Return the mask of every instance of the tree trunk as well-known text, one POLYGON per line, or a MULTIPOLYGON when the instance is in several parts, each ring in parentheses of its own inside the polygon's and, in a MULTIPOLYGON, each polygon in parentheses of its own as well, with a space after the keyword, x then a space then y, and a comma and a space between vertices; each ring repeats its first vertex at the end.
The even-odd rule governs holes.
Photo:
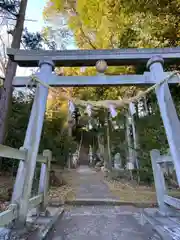
POLYGON ((102 161, 102 156, 104 161, 104 136, 102 136, 98 135, 97 137, 98 143, 98 147, 100 154, 101 158, 100 158, 102 161))
POLYGON ((133 152, 134 150, 133 151, 132 141, 130 129, 131 125, 129 122, 129 118, 130 116, 128 111, 126 114, 126 135, 127 151, 127 162, 130 162, 134 164, 133 152))
POLYGON ((108 169, 111 170, 112 170, 112 162, 111 153, 110 138, 110 123, 109 116, 108 114, 107 123, 107 130, 106 128, 107 132, 107 151, 108 165, 108 169))
MULTIPOLYGON (((0 88, 0 144, 3 144, 5 140, 6 136, 6 130, 8 119, 8 115, 10 108, 12 96, 12 82, 15 75, 16 74, 17 64, 9 59, 8 60, 4 84, 4 87, 0 88)), ((20 48, 21 38, 23 30, 24 24, 25 14, 28 0, 21 0, 19 12, 13 34, 13 38, 11 46, 13 48, 18 49, 20 48)))
MULTIPOLYGON (((69 110, 68 108, 68 130, 69 142, 72 137, 72 119, 71 114, 69 110)), ((70 169, 72 166, 72 152, 71 148, 69 148, 68 161, 68 168, 70 169)))
POLYGON ((134 156, 134 160, 137 168, 139 169, 138 153, 139 146, 138 135, 136 126, 135 121, 135 119, 133 115, 131 116, 132 120, 132 124, 133 140, 133 146, 134 150, 133 148, 134 156))

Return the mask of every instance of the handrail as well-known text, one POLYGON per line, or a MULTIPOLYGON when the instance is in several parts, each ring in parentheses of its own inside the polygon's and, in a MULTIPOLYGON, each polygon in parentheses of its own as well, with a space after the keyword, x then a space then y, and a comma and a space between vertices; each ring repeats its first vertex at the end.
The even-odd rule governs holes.
MULTIPOLYGON (((37 162, 41 162, 41 170, 39 184, 39 194, 29 199, 28 207, 28 211, 34 208, 38 208, 42 212, 46 211, 46 209, 48 202, 49 177, 50 166, 52 158, 52 154, 50 150, 44 150, 42 155, 38 155, 37 158, 37 162)), ((8 209, 0 213, 0 227, 3 227, 8 225, 14 221, 14 220, 18 221, 19 213, 19 206, 20 208, 22 203, 21 203, 20 199, 16 199, 13 204, 9 205, 8 209)), ((17 160, 26 160, 27 150, 20 150, 6 146, 0 144, 0 157, 16 159, 17 160)))
POLYGON ((161 155, 159 159, 156 161, 158 164, 169 163, 173 163, 173 160, 171 156, 163 155, 161 155))
POLYGON ((171 206, 177 209, 180 209, 180 199, 170 196, 166 195, 164 197, 164 201, 166 204, 171 206))
MULTIPOLYGON (((18 209, 17 204, 13 204, 9 205, 8 209, 0 213, 0 227, 6 226, 7 225, 18 217, 18 209)), ((29 210, 30 210, 36 207, 42 203, 43 199, 43 194, 39 194, 39 195, 33 197, 29 199, 29 210)))
POLYGON ((39 194, 39 195, 33 197, 29 199, 29 210, 30 210, 38 206, 43 200, 43 194, 39 194))
MULTIPOLYGON (((10 205, 9 205, 8 209, 0 213, 0 227, 6 226, 7 225, 17 218, 18 216, 18 209, 17 204, 12 204, 10 205)), ((29 210, 30 210, 37 207, 39 205, 43 202, 43 194, 39 194, 39 195, 33 197, 29 199, 29 210)))
POLYGON ((18 214, 17 206, 16 204, 13 204, 9 205, 8 209, 0 213, 0 227, 6 226, 7 225, 11 222, 17 218, 18 214))
POLYGON ((151 161, 153 170, 154 180, 156 191, 157 200, 159 207, 159 211, 164 215, 171 214, 172 216, 172 213, 175 214, 175 209, 180 209, 180 199, 170 196, 167 193, 167 188, 165 183, 165 179, 162 166, 162 163, 173 163, 173 160, 170 154, 166 155, 160 155, 160 151, 155 149, 153 149, 150 153, 151 157, 151 161))
MULTIPOLYGON (((0 143, 0 157, 9 158, 11 158, 17 160, 24 160, 25 162, 26 156, 26 150, 21 150, 13 148, 8 146, 2 145, 0 143)), ((37 158, 37 162, 44 163, 46 163, 47 162, 47 158, 41 155, 38 155, 37 158)))

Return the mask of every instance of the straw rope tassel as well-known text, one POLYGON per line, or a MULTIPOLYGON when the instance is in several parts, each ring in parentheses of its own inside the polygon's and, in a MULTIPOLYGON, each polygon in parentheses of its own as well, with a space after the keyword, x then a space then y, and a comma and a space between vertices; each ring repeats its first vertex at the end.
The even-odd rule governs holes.
MULTIPOLYGON (((114 107, 124 107, 132 102, 136 102, 140 99, 148 94, 154 90, 159 86, 164 83, 169 81, 173 76, 177 75, 179 81, 180 83, 180 73, 177 71, 175 71, 170 74, 170 75, 159 82, 148 88, 144 91, 139 93, 135 96, 128 99, 117 100, 113 100, 95 101, 86 101, 75 98, 71 98, 65 95, 62 96, 67 100, 75 102, 75 103, 83 106, 87 106, 87 104, 89 104, 95 107, 99 107, 99 108, 103 107, 109 109, 109 105, 113 103, 114 107)), ((31 80, 36 82, 50 89, 55 92, 55 91, 52 87, 45 83, 40 80, 37 76, 33 75, 31 76, 31 80)))

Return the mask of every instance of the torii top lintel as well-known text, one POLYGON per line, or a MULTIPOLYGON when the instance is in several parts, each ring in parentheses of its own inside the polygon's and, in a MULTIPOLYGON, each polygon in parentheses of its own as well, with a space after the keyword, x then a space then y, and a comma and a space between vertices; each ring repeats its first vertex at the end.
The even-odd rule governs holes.
POLYGON ((148 60, 152 57, 157 55, 162 57, 167 64, 180 64, 180 47, 173 48, 164 48, 144 49, 142 48, 138 49, 134 48, 128 49, 123 49, 101 50, 60 50, 56 51, 44 50, 21 50, 9 48, 7 50, 7 54, 13 61, 17 62, 19 66, 26 67, 37 67, 40 60, 47 59, 52 60, 56 66, 69 66, 73 67, 77 66, 81 67, 82 66, 94 66, 98 60, 106 60, 108 66, 133 65, 143 64, 146 65, 148 60))

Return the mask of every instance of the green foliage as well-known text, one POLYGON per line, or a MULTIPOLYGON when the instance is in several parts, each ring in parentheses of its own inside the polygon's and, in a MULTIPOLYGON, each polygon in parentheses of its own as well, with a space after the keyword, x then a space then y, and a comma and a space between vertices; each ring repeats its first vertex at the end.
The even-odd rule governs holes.
MULTIPOLYGON (((46 15, 61 14, 65 16, 68 21, 69 27, 73 33, 77 46, 81 49, 128 48, 141 47, 149 48, 178 46, 180 42, 180 0, 159 0, 155 1, 135 0, 130 1, 124 0, 93 0, 89 1, 85 0, 74 1, 68 0, 49 0, 49 4, 45 10, 46 15)), ((152 182, 152 172, 149 151, 155 148, 160 149, 163 154, 168 147, 167 141, 155 96, 153 94, 147 97, 147 105, 150 110, 147 116, 141 117, 136 114, 135 120, 139 139, 138 157, 140 162, 141 171, 139 174, 143 181, 152 182)), ((130 97, 136 94, 141 89, 138 87, 124 87, 109 88, 101 86, 102 87, 77 88, 73 89, 72 96, 87 100, 92 100, 115 99, 126 97, 130 97)), ((125 140, 125 132, 121 130, 115 131, 111 129, 110 133, 111 145, 112 149, 120 150, 125 161, 127 148, 125 140)), ((143 73, 147 67, 143 65, 135 67, 109 67, 106 74, 143 73)), ((96 75, 96 68, 88 68, 84 69, 76 68, 67 68, 63 70, 65 75, 96 75)), ((178 112, 180 108, 179 101, 179 87, 173 87, 171 90, 173 94, 178 112)), ((103 122, 105 118, 104 111, 96 111, 94 118, 98 118, 103 122)), ((144 109, 144 103, 140 104, 136 106, 137 113, 144 109)), ((105 133, 105 128, 100 131, 105 133)))
MULTIPOLYGON (((29 117, 32 104, 33 94, 31 94, 27 95, 22 92, 18 91, 18 92, 15 91, 13 95, 12 108, 11 115, 10 113, 9 119, 6 138, 5 145, 13 147, 19 149, 22 145, 23 147, 23 143, 25 136, 26 130, 29 117)), ((18 162, 10 159, 6 159, 2 161, 2 163, 1 168, 5 170, 12 171, 13 174, 16 170, 18 165, 18 162)))
POLYGON ((46 119, 44 125, 43 133, 41 139, 40 150, 43 151, 43 149, 49 149, 53 152, 53 156, 57 162, 58 163, 63 166, 65 166, 66 165, 69 151, 70 148, 72 152, 75 152, 76 146, 76 144, 73 138, 68 136, 68 129, 63 126, 65 121, 68 119, 65 119, 59 114, 60 115, 55 117, 55 116, 51 119, 46 119))
POLYGON ((61 90, 57 90, 57 94, 51 93, 50 92, 50 97, 51 95, 53 96, 49 98, 47 106, 47 112, 44 124, 42 137, 41 142, 40 149, 51 149, 53 153, 53 155, 57 161, 57 162, 63 166, 66 164, 69 150, 71 150, 72 154, 76 150, 77 144, 73 137, 68 135, 68 104, 61 96, 61 90))
MULTIPOLYGON (((71 151, 74 152, 76 147, 76 143, 72 137, 68 137, 68 130, 65 124, 67 121, 67 114, 60 112, 53 114, 51 118, 48 117, 48 113, 44 122, 43 131, 39 151, 41 154, 44 149, 49 149, 53 152, 53 156, 57 162, 57 163, 63 166, 66 164, 69 148, 71 148, 71 151)), ((33 100, 34 94, 29 93, 25 92, 15 91, 13 96, 12 109, 11 114, 9 117, 9 122, 7 135, 5 145, 10 146, 14 148, 20 148, 23 144, 28 123, 33 100)), ((10 159, 2 160, 2 169, 12 171, 12 175, 17 170, 18 162, 10 159)))
POLYGON ((50 15, 56 13, 60 13, 66 15, 69 19, 69 25, 73 32, 78 46, 81 48, 103 48, 126 47, 148 47, 169 46, 178 45, 180 32, 179 28, 180 18, 180 5, 179 0, 170 1, 170 0, 147 1, 143 0, 136 1, 118 0, 119 1, 111 0, 107 1, 103 0, 94 0, 90 1, 84 0, 80 0, 75 2, 70 0, 66 1, 62 0, 50 0, 45 12, 50 15))
POLYGON ((132 170, 132 174, 134 179, 138 181, 137 175, 139 177, 140 181, 140 183, 151 185, 154 181, 153 175, 152 171, 150 167, 147 168, 143 167, 145 168, 136 169, 132 170))
POLYGON ((55 50, 56 48, 56 43, 52 40, 51 40, 46 37, 44 32, 40 33, 40 32, 31 33, 33 32, 28 32, 27 28, 25 28, 23 32, 22 39, 22 41, 23 47, 24 45, 26 49, 37 50, 45 48, 47 48, 51 50, 55 50))
POLYGON ((18 91, 17 93, 16 91, 13 97, 12 108, 11 114, 9 120, 7 136, 5 144, 14 148, 19 148, 23 145, 23 141, 24 139, 28 121, 31 109, 32 104, 33 94, 29 94, 28 97, 25 93, 18 91))

